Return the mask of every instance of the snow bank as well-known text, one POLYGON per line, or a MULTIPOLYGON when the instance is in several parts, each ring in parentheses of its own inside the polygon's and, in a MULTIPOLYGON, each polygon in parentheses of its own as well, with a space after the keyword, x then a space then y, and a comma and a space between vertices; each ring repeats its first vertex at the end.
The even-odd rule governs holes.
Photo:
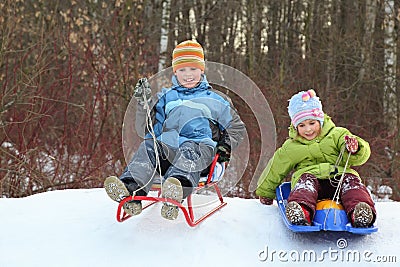
MULTIPOLYGON (((117 204, 109 199, 102 189, 57 191, 40 194, 20 199, 0 199, 0 267, 45 266, 144 266, 292 266, 318 266, 322 264, 330 266, 399 266, 400 254, 398 247, 400 232, 400 202, 377 202, 379 232, 366 236, 360 236, 339 232, 326 232, 301 234, 291 233, 282 223, 277 206, 263 206, 256 200, 248 200, 236 198, 226 198, 228 205, 195 228, 188 227, 181 213, 176 221, 167 221, 160 216, 160 204, 151 207, 140 215, 122 223, 118 223, 115 218, 117 204)), ((195 200, 203 200, 212 196, 196 196, 195 200)))

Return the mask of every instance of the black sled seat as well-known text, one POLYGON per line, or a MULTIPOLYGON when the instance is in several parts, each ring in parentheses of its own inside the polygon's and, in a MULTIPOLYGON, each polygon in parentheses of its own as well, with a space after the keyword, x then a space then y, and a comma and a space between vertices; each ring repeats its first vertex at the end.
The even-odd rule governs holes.
POLYGON ((156 196, 130 196, 125 198, 119 203, 117 211, 117 221, 121 222, 125 221, 131 217, 131 215, 125 213, 123 206, 126 202, 134 200, 147 201, 148 203, 143 206, 143 210, 158 202, 167 202, 177 206, 181 209, 189 226, 194 227, 228 204, 224 200, 220 189, 218 186, 218 181, 220 181, 225 171, 226 163, 222 163, 218 162, 218 153, 214 158, 209 168, 208 175, 201 178, 199 184, 187 198, 186 201, 186 205, 178 202, 172 199, 161 197, 161 181, 155 182, 152 186, 151 191, 156 192, 156 196), (214 188, 218 198, 218 205, 200 217, 196 219, 194 213, 192 199, 192 195, 200 190, 206 188, 214 188))

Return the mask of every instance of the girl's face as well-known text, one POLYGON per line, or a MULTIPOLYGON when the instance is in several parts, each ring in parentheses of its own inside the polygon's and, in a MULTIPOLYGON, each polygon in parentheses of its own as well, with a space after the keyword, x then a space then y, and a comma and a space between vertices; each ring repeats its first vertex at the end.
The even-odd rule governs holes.
POLYGON ((312 140, 320 134, 321 128, 320 123, 318 120, 308 119, 310 120, 306 120, 298 124, 297 128, 298 134, 307 140, 312 140))
POLYGON ((201 75, 204 73, 201 69, 194 67, 183 67, 176 70, 175 73, 180 84, 187 88, 193 88, 197 86, 201 79, 201 75))

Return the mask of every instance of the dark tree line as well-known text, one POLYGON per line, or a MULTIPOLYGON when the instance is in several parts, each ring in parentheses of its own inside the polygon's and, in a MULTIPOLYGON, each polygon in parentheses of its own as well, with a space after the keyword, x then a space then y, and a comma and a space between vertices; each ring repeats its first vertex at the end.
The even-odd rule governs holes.
MULTIPOLYGON (((207 60, 226 64, 244 72, 259 86, 273 111, 277 133, 277 146, 285 140, 289 123, 286 106, 291 95, 300 90, 314 88, 322 99, 325 111, 332 117, 337 125, 342 125, 369 141, 373 152, 370 161, 358 170, 372 187, 382 184, 390 185, 395 191, 394 198, 399 199, 400 170, 399 113, 399 40, 399 2, 387 0, 350 1, 310 0, 258 0, 254 1, 168 0, 64 1, 6 1, 0 7, 0 195, 7 197, 20 197, 43 191, 66 188, 100 187, 105 176, 120 173, 125 163, 121 145, 121 128, 125 111, 132 95, 132 87, 139 78, 157 73, 161 53, 166 59, 165 67, 170 66, 172 49, 179 41, 195 38, 203 45, 207 60), (166 26, 167 42, 166 52, 160 50, 161 26, 166 26), (169 19, 163 20, 163 13, 169 19), (390 31, 391 22, 394 28, 390 31)), ((249 130, 251 151, 249 166, 233 194, 243 197, 253 197, 246 189, 259 153, 259 132, 249 130)), ((235 104, 249 129, 258 129, 252 112, 240 98, 232 94, 235 104)))

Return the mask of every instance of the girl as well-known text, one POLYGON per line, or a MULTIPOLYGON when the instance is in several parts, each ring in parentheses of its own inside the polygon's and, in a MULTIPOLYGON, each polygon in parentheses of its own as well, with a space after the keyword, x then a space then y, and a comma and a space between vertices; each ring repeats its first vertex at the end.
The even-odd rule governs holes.
POLYGON ((367 227, 373 224, 376 218, 376 213, 373 202, 368 191, 362 183, 358 173, 349 167, 365 164, 370 155, 370 148, 368 143, 359 137, 351 134, 349 130, 341 127, 336 127, 330 117, 324 114, 321 103, 314 90, 302 91, 292 96, 289 103, 288 110, 291 121, 289 129, 289 138, 275 153, 259 179, 256 193, 260 198, 261 204, 272 205, 276 189, 289 172, 294 171, 292 175, 292 190, 288 198, 288 203, 286 207, 286 216, 291 223, 297 225, 310 225, 315 211, 317 199, 333 198, 338 185, 338 181, 344 172, 344 177, 342 183, 339 187, 339 196, 353 227, 367 227), (347 168, 345 168, 348 155, 350 156, 347 168))

